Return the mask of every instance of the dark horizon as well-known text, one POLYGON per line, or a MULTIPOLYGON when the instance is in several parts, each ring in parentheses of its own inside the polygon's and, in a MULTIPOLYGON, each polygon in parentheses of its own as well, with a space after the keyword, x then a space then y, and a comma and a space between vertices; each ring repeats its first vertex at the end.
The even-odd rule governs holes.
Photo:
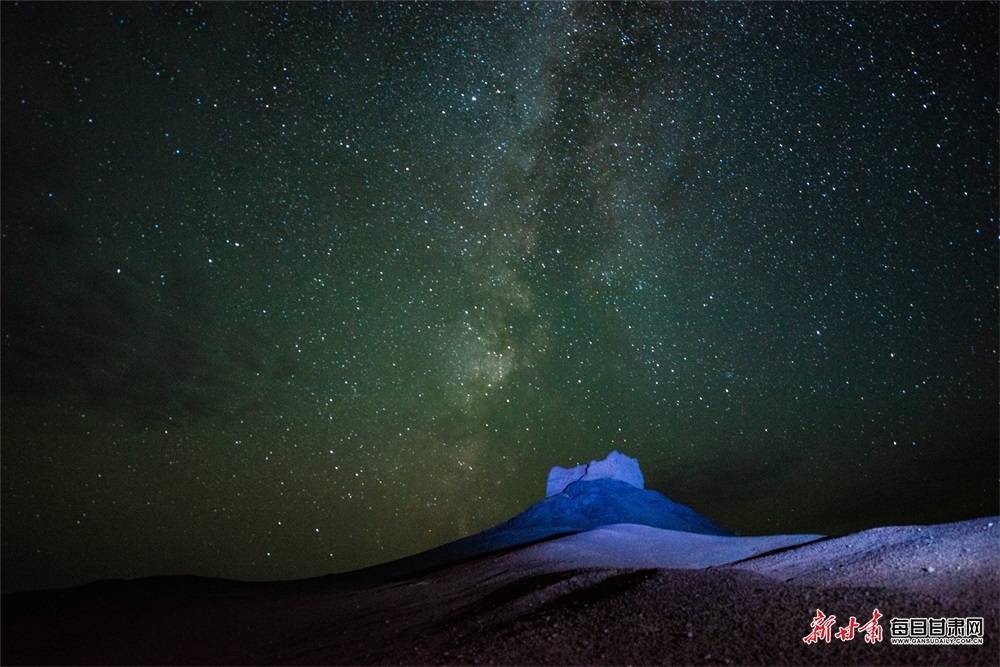
POLYGON ((100 579, 185 574, 252 580, 295 579, 362 568, 424 550, 500 523, 544 497, 546 471, 622 451, 638 459, 650 487, 740 534, 845 533, 880 525, 956 521, 1000 512, 1000 391, 998 387, 998 4, 291 4, 2 4, 1 296, 2 591, 70 586, 100 579))

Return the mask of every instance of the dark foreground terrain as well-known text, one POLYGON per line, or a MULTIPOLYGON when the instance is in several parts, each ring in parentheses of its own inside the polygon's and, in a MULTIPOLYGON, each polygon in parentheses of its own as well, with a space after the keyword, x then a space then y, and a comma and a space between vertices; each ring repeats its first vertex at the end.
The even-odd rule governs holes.
POLYGON ((751 538, 699 535, 634 525, 615 525, 471 560, 400 580, 376 583, 346 575, 294 582, 256 584, 182 577, 99 583, 67 590, 3 596, 2 664, 581 664, 998 664, 1000 650, 1000 528, 996 517, 935 526, 880 528, 843 537, 791 536, 751 538), (902 646, 889 643, 891 617, 984 617, 983 646, 902 646), (883 615, 884 641, 869 645, 859 633, 853 640, 803 644, 817 607, 845 624, 851 614, 864 624, 877 606, 883 615))

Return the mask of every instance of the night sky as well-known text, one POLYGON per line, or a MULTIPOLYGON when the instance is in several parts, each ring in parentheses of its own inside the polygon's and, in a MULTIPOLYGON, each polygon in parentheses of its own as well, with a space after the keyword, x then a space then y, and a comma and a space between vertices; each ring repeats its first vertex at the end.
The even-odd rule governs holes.
POLYGON ((100 578, 182 573, 252 579, 305 577, 370 565, 431 547, 498 523, 543 496, 547 467, 601 457, 614 447, 640 460, 649 485, 739 533, 842 532, 882 524, 956 520, 998 512, 998 4, 336 5, 2 4, 2 570, 4 591, 73 584, 100 578))

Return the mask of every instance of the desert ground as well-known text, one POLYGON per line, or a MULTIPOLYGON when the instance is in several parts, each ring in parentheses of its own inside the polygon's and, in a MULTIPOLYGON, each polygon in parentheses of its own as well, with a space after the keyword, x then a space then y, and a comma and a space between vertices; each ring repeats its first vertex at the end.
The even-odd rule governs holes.
POLYGON ((251 583, 184 577, 99 582, 79 588, 3 596, 3 664, 869 664, 997 664, 1000 625, 1000 519, 989 517, 950 524, 879 528, 832 539, 813 535, 749 537, 701 535, 628 524, 612 525, 381 582, 367 576, 337 575, 293 582, 251 583), (906 616, 984 617, 985 640, 982 646, 898 646, 888 642, 888 620, 906 616), (863 624, 877 607, 884 616, 885 640, 867 644, 859 634, 851 641, 803 643, 817 608, 844 621, 852 614, 863 624))

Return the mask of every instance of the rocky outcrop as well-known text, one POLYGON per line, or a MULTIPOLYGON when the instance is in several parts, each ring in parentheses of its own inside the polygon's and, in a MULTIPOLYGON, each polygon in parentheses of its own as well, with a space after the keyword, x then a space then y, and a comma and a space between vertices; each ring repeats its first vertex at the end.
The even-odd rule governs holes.
POLYGON ((554 467, 549 474, 546 497, 506 522, 489 529, 413 556, 355 573, 356 577, 371 577, 374 582, 408 576, 484 555, 615 524, 630 524, 704 535, 727 536, 732 534, 687 506, 676 502, 656 491, 644 489, 644 480, 637 460, 613 450, 605 459, 570 468, 554 467))
POLYGON ((613 449, 603 460, 596 460, 570 468, 566 468, 559 466, 552 467, 548 475, 546 489, 546 498, 557 495, 572 483, 579 481, 592 481, 598 479, 615 479, 626 483, 639 489, 644 489, 644 479, 637 460, 613 449))

